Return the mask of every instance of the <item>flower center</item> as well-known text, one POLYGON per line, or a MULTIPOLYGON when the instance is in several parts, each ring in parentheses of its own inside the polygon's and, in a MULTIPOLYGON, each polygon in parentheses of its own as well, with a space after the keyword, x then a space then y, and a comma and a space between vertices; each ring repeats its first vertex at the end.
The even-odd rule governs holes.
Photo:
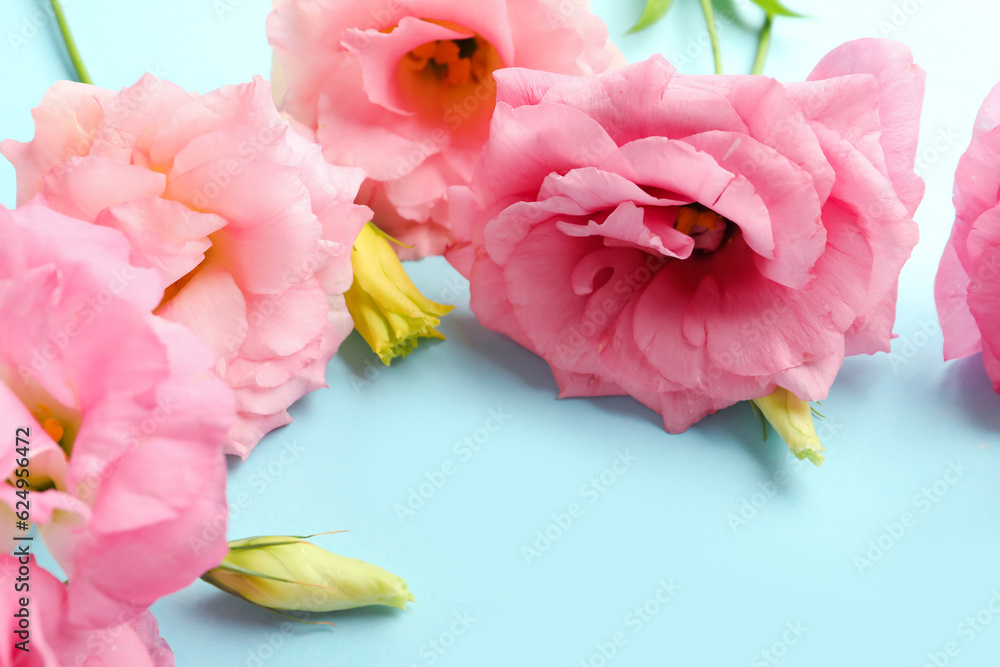
MULTIPOLYGON (((68 407, 55 398, 27 373, 17 372, 0 362, 0 384, 5 385, 29 411, 43 429, 62 450, 64 455, 68 459, 82 422, 82 416, 78 410, 68 407)), ((41 470, 36 467, 35 452, 28 452, 32 462, 29 467, 28 488, 34 491, 43 491, 53 487, 64 488, 64 474, 58 472, 58 466, 52 466, 52 460, 42 454, 41 470)), ((19 478, 13 474, 5 481, 10 485, 17 486, 19 478)), ((31 437, 37 438, 41 436, 32 428, 31 437)))
POLYGON ((424 44, 407 54, 404 64, 414 70, 421 71, 448 85, 456 86, 466 84, 473 80, 482 81, 489 73, 484 52, 487 45, 484 39, 477 36, 459 40, 440 40, 424 44))
MULTIPOLYGON (((428 42, 408 52, 400 61, 398 72, 400 91, 410 107, 420 115, 439 124, 449 124, 456 130, 466 121, 472 119, 489 118, 495 105, 496 85, 492 76, 493 71, 503 66, 498 53, 488 41, 473 32, 469 38, 428 42)), ((445 22, 433 21, 462 33, 472 33, 468 29, 445 22)))
POLYGON ((65 430, 59 420, 51 416, 45 416, 51 414, 50 408, 43 404, 39 404, 38 409, 32 412, 32 413, 38 420, 44 431, 57 443, 65 436, 65 430))
POLYGON ((680 208, 673 228, 693 238, 695 242, 695 248, 707 252, 712 252, 719 248, 725 240, 728 226, 726 219, 715 212, 699 204, 692 204, 680 208))
POLYGON ((5 384, 8 388, 36 419, 41 427, 65 452, 69 456, 83 418, 79 411, 65 405, 54 397, 27 373, 19 373, 0 363, 0 383, 5 384))

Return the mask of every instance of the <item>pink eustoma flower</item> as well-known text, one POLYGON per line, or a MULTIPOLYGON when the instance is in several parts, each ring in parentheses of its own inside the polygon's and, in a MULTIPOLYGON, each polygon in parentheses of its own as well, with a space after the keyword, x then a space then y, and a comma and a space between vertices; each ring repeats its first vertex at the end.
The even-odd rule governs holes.
POLYGON ((41 197, 11 212, 0 206, 0 424, 10 441, 0 452, 0 505, 8 553, 13 535, 25 535, 17 520, 37 525, 47 547, 69 577, 66 602, 69 616, 90 626, 118 625, 162 597, 191 583, 225 556, 225 442, 234 417, 232 392, 212 370, 214 360, 210 349, 186 328, 149 313, 163 296, 162 279, 156 270, 136 268, 129 263, 129 244, 120 232, 67 217, 46 207, 41 197), (27 443, 14 448, 17 432, 27 443))
POLYGON ((269 85, 258 78, 249 84, 225 87, 200 97, 150 75, 117 93, 67 81, 55 84, 33 112, 37 127, 32 143, 4 141, 0 148, 17 169, 19 205, 41 191, 52 207, 68 215, 120 230, 131 242, 134 264, 158 269, 168 287, 155 313, 189 327, 214 349, 217 372, 235 391, 238 413, 227 452, 245 457, 267 432, 290 421, 287 408, 306 393, 325 385, 326 366, 353 326, 342 295, 352 282, 350 251, 354 239, 372 212, 352 203, 364 176, 360 170, 326 164, 318 146, 291 129, 272 104, 269 85))
POLYGON ((275 91, 280 93, 280 107, 316 133, 331 163, 361 166, 369 177, 358 200, 374 209, 376 224, 413 249, 399 249, 402 257, 412 258, 441 253, 454 237, 440 213, 448 186, 467 183, 486 138, 495 101, 496 85, 491 74, 498 68, 518 66, 570 75, 587 75, 625 61, 608 41, 606 25, 589 10, 589 0, 390 0, 279 0, 268 22, 268 37, 275 50, 275 91))
POLYGON ((564 397, 630 394, 661 414, 668 431, 677 432, 733 402, 765 396, 782 386, 804 400, 824 399, 846 355, 889 350, 899 272, 918 238, 913 216, 924 188, 913 169, 924 76, 903 45, 878 39, 846 43, 823 58, 805 83, 783 84, 764 76, 683 76, 659 56, 616 72, 580 79, 524 70, 498 71, 499 94, 490 137, 469 188, 453 188, 450 205, 455 231, 466 243, 450 252, 449 260, 471 279, 471 305, 480 321, 546 358, 564 397))
POLYGON ((32 555, 21 560, 5 554, 0 557, 0 579, 4 584, 0 597, 0 612, 4 621, 0 637, 0 665, 26 667, 57 667, 70 666, 105 667, 172 667, 175 663, 173 654, 167 642, 160 637, 157 621, 149 611, 142 611, 134 616, 125 614, 119 621, 95 626, 82 623, 70 614, 66 586, 37 564, 32 555), (25 631, 20 624, 21 599, 28 598, 28 638, 16 633, 25 631), (23 576, 24 567, 28 570, 27 578, 30 588, 15 590, 15 580, 23 576), (23 642, 27 652, 17 646, 23 642))
POLYGON ((936 278, 935 293, 940 322, 944 336, 944 355, 946 360, 966 357, 981 351, 985 367, 996 391, 1000 394, 1000 84, 989 93, 980 110, 973 129, 973 139, 968 149, 961 158, 955 175, 954 198, 956 217, 936 278))

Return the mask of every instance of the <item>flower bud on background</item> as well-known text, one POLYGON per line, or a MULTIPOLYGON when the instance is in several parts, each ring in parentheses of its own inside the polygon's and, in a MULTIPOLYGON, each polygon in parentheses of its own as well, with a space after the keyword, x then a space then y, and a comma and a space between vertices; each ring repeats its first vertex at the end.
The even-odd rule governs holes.
POLYGON ((824 451, 814 427, 812 409, 810 403, 802 400, 786 389, 779 387, 770 395, 752 400, 754 404, 760 409, 766 419, 784 440, 793 454, 800 460, 807 458, 818 466, 826 459, 820 452, 824 451))
POLYGON ((219 566, 203 575, 202 579, 228 593, 269 609, 320 612, 336 611, 372 605, 383 605, 406 609, 406 603, 416 601, 403 579, 369 563, 335 554, 295 536, 264 536, 231 541, 229 553, 219 566))
POLYGON ((368 223, 357 237, 352 250, 354 282, 344 297, 357 330, 385 365, 398 356, 404 357, 417 346, 419 337, 445 339, 434 327, 439 325, 441 317, 453 310, 453 306, 439 304, 424 297, 409 278, 385 235, 368 223))

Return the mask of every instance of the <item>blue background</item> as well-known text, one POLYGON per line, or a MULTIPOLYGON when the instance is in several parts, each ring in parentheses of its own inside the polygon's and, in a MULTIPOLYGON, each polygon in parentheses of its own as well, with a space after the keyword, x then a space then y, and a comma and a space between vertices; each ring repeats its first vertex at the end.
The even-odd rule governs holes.
MULTIPOLYGON (((767 75, 800 81, 823 54, 848 38, 885 35, 908 42, 928 74, 918 170, 928 183, 917 217, 923 238, 902 275, 894 354, 848 359, 821 411, 829 418, 818 425, 830 456, 821 469, 793 460, 776 435, 762 442, 759 423, 745 404, 725 410, 676 437, 665 434, 656 415, 627 398, 555 401, 555 384, 542 360, 478 325, 468 309, 468 285, 440 259, 408 266, 426 295, 458 306, 442 326, 447 343, 422 345, 412 357, 385 370, 353 335, 329 367, 327 388, 294 406, 295 423, 268 436, 245 464, 230 465, 231 537, 348 529, 316 540, 328 548, 381 565, 407 579, 418 600, 409 610, 368 609, 329 615, 338 628, 283 626, 281 618, 231 599, 199 581, 153 607, 180 665, 632 665, 902 665, 947 664, 971 666, 993 664, 1000 648, 1000 618, 987 608, 1000 584, 1000 398, 992 392, 979 358, 944 364, 932 293, 933 275, 952 220, 951 179, 981 101, 1000 76, 995 30, 999 10, 968 2, 799 1, 813 19, 777 21, 767 75), (401 518, 398 508, 423 491, 422 506, 401 518), (619 452, 635 460, 620 474, 609 472, 619 452), (483 432, 493 409, 505 417, 496 433, 483 432), (570 526, 562 516, 574 502, 581 506, 570 526), (466 437, 483 442, 476 452, 461 444, 466 437), (556 538, 536 544, 539 530, 556 538)), ((66 11, 94 80, 108 88, 127 86, 147 70, 201 92, 271 70, 263 23, 270 6, 261 0, 67 0, 66 11)), ((34 130, 29 112, 52 81, 71 75, 51 21, 33 0, 5 0, 0 7, 0 136, 29 140, 34 130)), ((680 0, 662 25, 625 37, 641 1, 596 0, 594 6, 631 62, 661 51, 688 74, 711 71, 698 3, 680 0)), ((727 72, 748 72, 761 13, 741 6, 748 27, 728 21, 721 30, 727 72)), ((0 203, 14 205, 14 170, 0 163, 0 203)))

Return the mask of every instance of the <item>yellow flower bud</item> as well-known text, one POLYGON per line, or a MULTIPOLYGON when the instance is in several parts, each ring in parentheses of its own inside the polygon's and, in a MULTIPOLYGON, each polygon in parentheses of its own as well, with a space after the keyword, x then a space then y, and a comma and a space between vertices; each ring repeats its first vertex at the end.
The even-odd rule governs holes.
POLYGON ((825 458, 820 452, 827 451, 822 446, 814 426, 811 404, 802 400, 786 389, 779 387, 770 395, 752 400, 754 404, 760 409, 766 419, 784 440, 793 454, 800 460, 807 458, 817 466, 821 465, 825 458))
POLYGON ((226 592, 267 608, 278 610, 321 612, 336 611, 372 605, 383 605, 406 609, 406 603, 416 601, 403 579, 369 563, 329 552, 297 536, 267 536, 231 541, 229 552, 220 565, 202 576, 203 580, 226 592))
POLYGON ((354 279, 352 286, 344 296, 357 330, 386 366, 397 356, 404 357, 416 347, 419 337, 442 339, 445 337, 433 328, 440 324, 440 318, 455 307, 439 304, 424 297, 410 279, 384 233, 369 223, 363 229, 355 241, 352 252, 354 279))

